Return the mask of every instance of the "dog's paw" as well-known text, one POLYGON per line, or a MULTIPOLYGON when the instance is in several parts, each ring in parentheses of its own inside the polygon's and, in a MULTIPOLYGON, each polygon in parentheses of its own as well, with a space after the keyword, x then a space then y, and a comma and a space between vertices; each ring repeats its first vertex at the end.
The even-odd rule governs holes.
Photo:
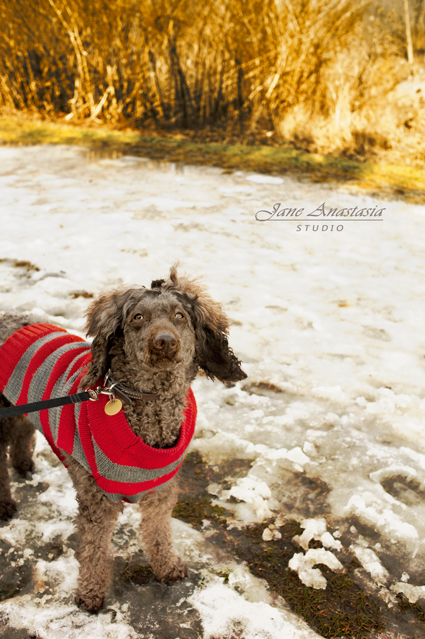
POLYGON ((104 607, 105 601, 105 596, 97 595, 86 595, 77 593, 75 600, 77 605, 80 609, 84 610, 90 613, 96 613, 100 611, 104 607))
POLYGON ((11 518, 12 518, 15 513, 17 510, 17 505, 15 501, 11 500, 9 501, 4 501, 0 502, 0 520, 2 520, 6 521, 11 518))
POLYGON ((158 580, 159 581, 164 583, 168 582, 172 582, 184 579, 188 576, 188 570, 187 566, 179 556, 176 556, 173 562, 167 563, 155 570, 155 575, 158 580))

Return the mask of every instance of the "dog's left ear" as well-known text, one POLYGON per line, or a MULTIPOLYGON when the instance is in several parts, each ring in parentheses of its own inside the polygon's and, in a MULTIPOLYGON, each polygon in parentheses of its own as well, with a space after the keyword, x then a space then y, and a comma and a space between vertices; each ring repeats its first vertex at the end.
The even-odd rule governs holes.
POLYGON ((234 382, 247 378, 246 373, 242 370, 240 360, 236 357, 228 343, 228 337, 229 321, 220 304, 212 299, 206 292, 205 287, 197 278, 189 278, 185 275, 177 276, 176 267, 172 267, 170 273, 170 280, 164 284, 173 288, 181 294, 190 310, 191 318, 194 326, 196 339, 196 361, 198 365, 205 373, 207 377, 213 380, 216 378, 223 382, 234 382))
POLYGON ((215 377, 223 382, 236 382, 246 378, 246 373, 242 370, 240 361, 235 355, 228 343, 228 338, 225 332, 218 329, 216 325, 207 323, 200 323, 195 327, 196 341, 196 360, 200 368, 203 369, 207 377, 213 380, 215 377))
POLYGON ((116 290, 99 298, 90 305, 86 315, 87 319, 86 326, 87 336, 93 336, 93 340, 91 349, 92 357, 88 371, 81 381, 80 387, 82 388, 94 385, 99 379, 105 375, 109 367, 109 352, 116 338, 123 334, 124 320, 128 307, 133 303, 135 298, 139 297, 143 288, 137 289, 116 290))

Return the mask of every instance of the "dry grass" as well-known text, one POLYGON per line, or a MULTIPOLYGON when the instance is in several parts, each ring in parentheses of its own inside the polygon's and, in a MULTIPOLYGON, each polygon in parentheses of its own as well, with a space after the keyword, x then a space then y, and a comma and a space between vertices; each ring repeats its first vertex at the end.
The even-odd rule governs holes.
POLYGON ((297 148, 319 153, 332 153, 350 157, 407 158, 413 164, 424 163, 422 105, 399 107, 393 89, 406 71, 401 30, 390 14, 372 12, 370 0, 206 0, 201 4, 188 0, 113 0, 0 0, 0 107, 23 110, 73 122, 106 123, 123 126, 219 131, 222 137, 235 136, 290 143, 297 148))

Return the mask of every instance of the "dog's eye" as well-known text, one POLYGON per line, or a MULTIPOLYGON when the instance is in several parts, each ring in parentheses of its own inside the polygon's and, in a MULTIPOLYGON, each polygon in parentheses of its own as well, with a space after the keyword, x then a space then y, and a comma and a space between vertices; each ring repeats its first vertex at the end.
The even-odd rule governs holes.
POLYGON ((182 319, 184 317, 182 313, 178 312, 175 314, 175 318, 178 319, 182 319))
POLYGON ((139 320, 139 321, 144 319, 143 315, 139 313, 135 315, 133 319, 135 320, 139 320))

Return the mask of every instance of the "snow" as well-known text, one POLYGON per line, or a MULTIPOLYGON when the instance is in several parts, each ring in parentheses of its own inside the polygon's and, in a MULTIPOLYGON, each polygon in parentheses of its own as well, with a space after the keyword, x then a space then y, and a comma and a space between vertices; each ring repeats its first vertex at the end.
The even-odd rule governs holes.
POLYGON ((24 595, 2 603, 2 610, 8 617, 9 624, 12 628, 25 629, 41 637, 47 637, 51 639, 61 639, 65 636, 70 639, 82 639, 86 637, 109 639, 136 639, 139 635, 127 624, 122 619, 122 614, 118 616, 116 623, 111 623, 111 612, 96 616, 89 616, 74 606, 64 606, 58 607, 49 605, 49 595, 34 604, 29 595, 24 595))
POLYGON ((262 539, 265 541, 277 540, 282 538, 282 534, 277 530, 276 530, 269 525, 269 526, 265 528, 262 534, 262 539))
POLYGON ((258 174, 251 174, 253 175, 248 175, 246 176, 246 180, 259 184, 282 184, 283 182, 284 181, 280 178, 266 175, 258 174))
POLYGON ((425 586, 416 586, 401 582, 399 582, 391 586, 391 590, 397 593, 402 593, 408 598, 409 602, 415 604, 420 599, 425 599, 425 586))
POLYGON ((332 552, 320 548, 318 549, 310 549, 305 553, 296 553, 290 560, 288 565, 290 569, 297 571, 300 579, 306 586, 318 589, 326 589, 327 581, 321 572, 319 568, 312 568, 316 564, 323 564, 335 571, 342 571, 344 567, 332 552))
POLYGON ((333 548, 339 550, 342 548, 341 542, 336 539, 326 530, 327 526, 325 518, 318 518, 314 519, 308 519, 300 521, 300 525, 305 531, 300 535, 295 536, 292 540, 296 542, 307 552, 309 548, 309 543, 312 539, 321 541, 325 548, 333 548))
MULTIPOLYGON (((84 148, 48 147, 0 148, 0 193, 2 228, 0 243, 0 310, 15 309, 47 314, 47 319, 81 335, 89 297, 123 284, 144 284, 166 275, 170 264, 180 259, 182 271, 203 276, 213 297, 220 300, 233 321, 229 342, 242 361, 250 382, 266 382, 283 392, 248 393, 243 382, 229 389, 198 376, 193 385, 200 412, 193 446, 214 466, 235 457, 250 460, 251 468, 227 487, 209 486, 215 500, 233 513, 231 525, 239 526, 278 517, 297 519, 304 528, 300 552, 292 559, 300 575, 323 587, 323 578, 313 562, 336 565, 340 543, 350 548, 380 588, 404 593, 413 601, 424 593, 425 485, 425 343, 423 338, 425 278, 425 218, 421 206, 358 194, 348 189, 240 172, 229 175, 209 167, 185 167, 130 158, 90 159, 84 148), (255 212, 270 209, 277 202, 309 212, 322 205, 385 207, 380 223, 343 222, 344 231, 316 230, 299 221, 256 222, 255 212), (311 501, 303 479, 321 483, 324 495, 311 501), (310 539, 321 539, 323 549, 307 549, 310 539), (14 260, 31 262, 39 271, 16 266, 14 260)), ((190 527, 179 523, 175 527, 177 548, 198 566, 205 564, 205 586, 196 586, 190 598, 202 620, 206 638, 241 627, 244 637, 311 637, 315 634, 286 613, 255 581, 255 606, 247 593, 217 581, 204 533, 191 537, 190 527)), ((10 625, 44 637, 136 637, 126 610, 117 608, 113 625, 110 611, 93 619, 73 605, 72 590, 76 577, 76 563, 71 550, 47 565, 37 562, 37 574, 67 595, 35 600, 26 594, 0 603, 0 614, 7 614, 10 625)), ((67 474, 39 438, 36 451, 36 473, 28 483, 31 489, 46 483, 47 489, 0 531, 0 537, 24 559, 25 543, 65 540, 72 534, 76 502, 67 474)), ((117 537, 113 552, 124 557, 137 549, 137 542, 117 537)), ((137 512, 131 505, 125 509, 119 524, 138 529, 137 512)), ((266 538, 277 539, 278 528, 267 527, 266 538)))
POLYGON ((249 602, 243 599, 237 592, 221 583, 212 583, 206 589, 196 592, 189 600, 198 610, 202 617, 204 629, 204 639, 212 639, 216 637, 224 637, 231 636, 232 631, 241 632, 246 639, 300 639, 309 639, 318 635, 301 627, 292 620, 286 619, 279 610, 270 607, 262 602, 249 602))
POLYGON ((382 565, 375 552, 370 548, 366 548, 359 544, 352 544, 351 549, 357 558, 365 569, 378 584, 382 585, 387 583, 389 577, 389 573, 382 565))
POLYGON ((251 506, 257 519, 262 520, 271 517, 272 513, 269 507, 268 500, 271 496, 271 490, 265 482, 254 477, 247 476, 243 478, 238 479, 236 484, 228 491, 222 491, 220 495, 221 499, 228 499, 233 496, 251 506))
POLYGON ((371 526, 376 529, 389 535, 392 541, 397 539, 403 542, 417 540, 419 536, 416 528, 412 525, 404 521, 390 508, 386 506, 381 498, 368 491, 358 495, 353 495, 348 502, 345 513, 357 515, 360 521, 371 526))

